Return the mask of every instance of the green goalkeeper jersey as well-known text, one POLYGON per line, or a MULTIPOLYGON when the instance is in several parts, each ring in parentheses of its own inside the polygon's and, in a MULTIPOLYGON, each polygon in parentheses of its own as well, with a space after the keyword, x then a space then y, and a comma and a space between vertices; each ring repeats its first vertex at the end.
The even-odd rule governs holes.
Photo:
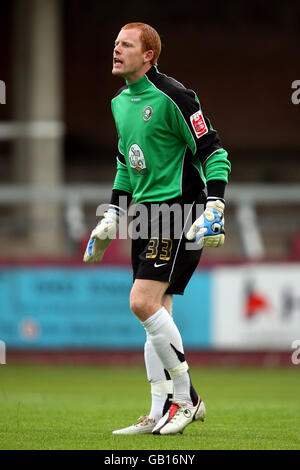
POLYGON ((113 188, 130 193, 136 203, 150 202, 154 201, 163 202, 180 196, 185 200, 195 200, 200 192, 206 185, 206 181, 217 180, 228 182, 228 174, 230 170, 230 164, 227 158, 227 153, 222 147, 217 133, 212 127, 207 117, 203 115, 197 95, 172 78, 160 73, 156 67, 152 66, 150 70, 138 80, 121 88, 112 101, 112 110, 119 138, 117 162, 117 171, 113 188))

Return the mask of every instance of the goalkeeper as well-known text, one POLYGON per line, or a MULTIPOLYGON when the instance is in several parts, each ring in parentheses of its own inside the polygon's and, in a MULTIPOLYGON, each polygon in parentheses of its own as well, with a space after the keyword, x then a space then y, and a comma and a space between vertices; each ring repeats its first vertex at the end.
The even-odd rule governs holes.
POLYGON ((203 246, 219 247, 224 244, 224 194, 230 168, 227 153, 222 147, 217 133, 203 113, 197 95, 175 80, 159 72, 157 68, 157 63, 161 50, 160 36, 152 27, 143 23, 129 23, 122 28, 116 40, 113 55, 113 75, 125 78, 125 84, 112 99, 112 111, 119 137, 116 174, 109 208, 100 223, 93 231, 84 256, 86 263, 100 262, 108 245, 117 232, 119 221, 132 200, 144 206, 148 212, 149 228, 155 221, 158 228, 163 220, 153 221, 151 207, 155 204, 166 204, 170 207, 175 203, 183 209, 187 204, 191 208, 188 214, 183 210, 171 217, 170 235, 166 237, 160 229, 146 239, 140 238, 132 240, 133 286, 130 295, 130 307, 144 327, 146 334, 144 354, 147 376, 151 386, 152 403, 150 413, 142 417, 133 425, 113 431, 117 434, 137 434, 141 433, 166 434, 182 433, 186 426, 196 420, 205 420, 205 406, 192 384, 180 333, 172 318, 172 294, 182 295, 200 259, 203 246), (196 209, 201 203, 207 206, 199 218, 196 209), (178 236, 176 228, 180 222, 182 229, 178 236))

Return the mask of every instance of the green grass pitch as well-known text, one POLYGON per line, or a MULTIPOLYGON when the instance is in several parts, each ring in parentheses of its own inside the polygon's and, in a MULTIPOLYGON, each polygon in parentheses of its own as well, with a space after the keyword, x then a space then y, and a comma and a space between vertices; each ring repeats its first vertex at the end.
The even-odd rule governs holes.
POLYGON ((0 366, 0 449, 13 450, 63 449, 142 450, 261 449, 300 449, 300 367, 265 369, 243 368, 190 368, 194 385, 202 395, 207 407, 207 418, 204 423, 196 422, 186 428, 183 435, 165 436, 144 435, 132 436, 118 436, 110 434, 112 430, 132 424, 139 416, 148 412, 150 404, 150 390, 143 367, 63 366, 17 366, 7 364, 0 366))

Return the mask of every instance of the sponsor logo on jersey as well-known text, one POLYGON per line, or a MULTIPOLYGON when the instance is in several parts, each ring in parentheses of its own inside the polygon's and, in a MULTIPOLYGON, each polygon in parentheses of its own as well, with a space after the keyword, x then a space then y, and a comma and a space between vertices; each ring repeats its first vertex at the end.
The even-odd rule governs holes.
POLYGON ((130 146, 129 153, 129 160, 133 173, 138 174, 146 174, 148 173, 147 169, 144 155, 142 150, 139 146, 139 145, 135 143, 130 146))
POLYGON ((149 105, 148 105, 143 109, 142 116, 144 121, 149 121, 151 118, 153 114, 153 108, 149 105))
POLYGON ((208 128, 205 122, 205 120, 201 112, 202 111, 199 111, 190 116, 190 120, 193 128, 195 132, 197 138, 201 138, 200 137, 208 132, 208 128))

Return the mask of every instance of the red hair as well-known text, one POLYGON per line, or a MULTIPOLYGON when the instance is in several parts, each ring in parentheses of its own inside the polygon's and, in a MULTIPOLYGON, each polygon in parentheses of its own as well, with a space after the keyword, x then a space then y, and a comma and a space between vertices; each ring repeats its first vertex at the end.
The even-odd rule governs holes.
POLYGON ((138 29, 140 32, 140 39, 142 43, 143 52, 150 50, 152 50, 154 54, 150 64, 157 65, 158 59, 160 55, 161 51, 161 40, 159 35, 155 29, 149 25, 144 23, 138 22, 133 22, 127 24, 121 28, 122 30, 133 29, 138 29))

